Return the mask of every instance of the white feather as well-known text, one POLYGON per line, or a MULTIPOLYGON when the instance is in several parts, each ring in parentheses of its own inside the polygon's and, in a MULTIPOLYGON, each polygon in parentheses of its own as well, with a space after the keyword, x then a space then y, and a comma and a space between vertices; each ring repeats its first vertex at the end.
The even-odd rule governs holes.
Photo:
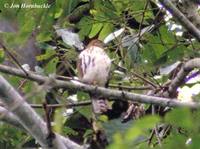
POLYGON ((31 68, 30 67, 28 64, 25 64, 21 65, 22 67, 25 71, 30 71, 31 68))
POLYGON ((60 35, 64 43, 68 45, 73 47, 73 46, 79 49, 79 50, 83 50, 84 48, 84 46, 80 39, 78 34, 73 32, 68 29, 61 29, 55 28, 56 30, 56 32, 59 37, 60 35))
POLYGON ((104 40, 103 42, 106 44, 115 39, 124 32, 125 28, 122 28, 118 30, 109 34, 104 40))

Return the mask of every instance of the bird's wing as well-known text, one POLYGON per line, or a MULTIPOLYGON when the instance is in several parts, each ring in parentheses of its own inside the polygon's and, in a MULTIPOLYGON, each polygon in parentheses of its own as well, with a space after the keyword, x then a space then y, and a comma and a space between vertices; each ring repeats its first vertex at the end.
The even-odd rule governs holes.
POLYGON ((81 52, 77 61, 77 65, 78 75, 81 80, 87 72, 87 70, 91 63, 91 52, 90 54, 89 49, 85 49, 85 50, 81 52))
POLYGON ((82 57, 80 55, 77 61, 77 66, 78 76, 80 79, 83 78, 83 74, 82 65, 82 57))

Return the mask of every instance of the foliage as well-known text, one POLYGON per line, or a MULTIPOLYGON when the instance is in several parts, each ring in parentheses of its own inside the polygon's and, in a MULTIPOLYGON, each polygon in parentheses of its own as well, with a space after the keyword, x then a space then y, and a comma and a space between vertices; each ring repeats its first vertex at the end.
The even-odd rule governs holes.
POLYGON ((28 137, 25 134, 25 133, 20 130, 17 129, 12 127, 12 126, 1 123, 0 124, 0 139, 1 137, 0 144, 0 148, 4 148, 6 149, 19 147, 20 146, 24 143, 25 143, 25 139, 26 141, 28 137))

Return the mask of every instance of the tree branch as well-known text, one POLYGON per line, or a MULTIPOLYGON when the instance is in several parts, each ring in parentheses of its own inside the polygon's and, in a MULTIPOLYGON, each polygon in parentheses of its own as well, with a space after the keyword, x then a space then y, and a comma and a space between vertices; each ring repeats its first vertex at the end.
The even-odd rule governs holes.
MULTIPOLYGON (((85 101, 84 101, 76 103, 62 104, 47 104, 46 106, 50 108, 63 108, 61 107, 70 108, 82 106, 86 106, 91 104, 91 101, 89 100, 85 101)), ((30 104, 32 108, 43 108, 43 105, 41 104, 30 104)))
POLYGON ((187 62, 181 69, 175 78, 174 78, 169 86, 168 90, 164 95, 164 97, 170 97, 168 96, 174 94, 174 91, 177 91, 177 88, 185 83, 185 79, 188 74, 195 68, 200 68, 200 58, 196 58, 194 59, 193 59, 187 62))
POLYGON ((199 29, 200 27, 200 15, 198 11, 198 9, 199 5, 197 4, 198 3, 192 0, 182 0, 180 5, 178 7, 181 12, 199 29))
MULTIPOLYGON (((9 111, 5 108, 0 106, 0 120, 5 122, 9 124, 14 126, 15 127, 19 128, 24 131, 27 132, 24 128, 19 122, 19 120, 13 113, 9 111)), ((74 148, 76 149, 76 145, 77 144, 73 145, 72 141, 71 141, 68 139, 64 137, 57 134, 57 137, 62 140, 65 144, 66 148, 74 149, 74 148), (70 144, 72 144, 71 146, 73 147, 69 147, 70 144)))
POLYGON ((147 86, 137 87, 129 86, 125 86, 120 84, 116 85, 118 84, 109 84, 109 87, 113 88, 117 88, 123 90, 130 90, 128 91, 133 90, 151 90, 152 88, 153 87, 147 86))
POLYGON ((182 102, 177 99, 173 99, 157 97, 144 95, 122 91, 111 89, 106 89, 106 88, 89 85, 88 85, 78 82, 65 81, 54 79, 44 76, 39 75, 29 71, 29 75, 28 76, 22 71, 18 69, 10 67, 4 65, 0 65, 0 71, 6 73, 24 78, 25 78, 41 83, 50 82, 51 79, 51 83, 50 85, 55 88, 64 88, 68 90, 74 90, 78 91, 79 90, 91 93, 100 95, 106 98, 109 98, 115 100, 131 100, 131 101, 143 103, 154 104, 162 106, 177 107, 181 107, 198 108, 200 107, 200 103, 190 102, 182 102))
POLYGON ((24 127, 19 123, 19 119, 11 112, 10 112, 5 108, 1 106, 0 107, 0 120, 5 122, 16 127, 21 129, 25 131, 24 127))
POLYGON ((167 10, 171 12, 174 17, 187 29, 199 42, 200 40, 200 30, 187 19, 188 18, 184 16, 183 13, 180 12, 173 4, 170 0, 159 0, 167 10))
MULTIPOLYGON (((30 106, 15 90, 1 75, 0 78, 0 96, 1 100, 5 105, 7 107, 8 111, 12 111, 14 115, 15 115, 19 122, 38 142, 43 148, 49 148, 47 139, 48 133, 47 128, 45 123, 41 118, 30 106)), ((81 148, 79 145, 66 138, 64 139, 66 140, 60 139, 65 137, 56 134, 56 136, 52 143, 53 145, 52 149, 63 149, 67 148, 68 149, 74 149, 81 148), (64 143, 64 142, 68 142, 68 144, 64 143)), ((23 71, 21 72, 25 75, 26 75, 23 71)))

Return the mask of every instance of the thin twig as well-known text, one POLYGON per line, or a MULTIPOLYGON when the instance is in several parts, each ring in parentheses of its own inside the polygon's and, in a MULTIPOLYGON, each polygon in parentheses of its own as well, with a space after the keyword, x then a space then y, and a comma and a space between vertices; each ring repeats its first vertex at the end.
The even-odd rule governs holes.
POLYGON ((22 71, 28 76, 28 72, 23 68, 19 62, 15 57, 16 56, 13 56, 11 52, 8 50, 4 44, 0 42, 0 45, 3 49, 5 53, 7 53, 10 58, 13 59, 13 60, 22 71))
POLYGON ((141 29, 143 28, 141 28, 144 20, 145 14, 146 10, 147 12, 148 3, 149 5, 149 0, 146 0, 146 1, 143 12, 142 13, 142 19, 139 26, 138 40, 140 43, 140 37, 141 39, 140 33, 141 35, 141 29))
POLYGON ((148 139, 148 143, 149 147, 152 142, 153 137, 154 137, 155 132, 154 128, 151 132, 151 133, 148 139))
POLYGON ((27 80, 28 79, 25 79, 20 81, 20 85, 18 86, 17 90, 19 90, 26 84, 27 80))
POLYGON ((68 80, 66 81, 72 80, 82 82, 80 80, 73 77, 64 76, 58 75, 56 75, 55 78, 61 80, 68 80))
POLYGON ((161 141, 157 127, 156 125, 154 129, 155 129, 155 135, 157 139, 158 143, 160 147, 162 146, 161 141))
POLYGON ((43 107, 45 112, 46 122, 46 123, 48 134, 46 140, 47 138, 47 142, 49 147, 53 147, 53 144, 52 143, 55 138, 55 135, 53 131, 52 130, 51 124, 50 111, 49 107, 47 107, 47 103, 43 103, 43 107))
POLYGON ((149 86, 135 87, 130 86, 126 86, 118 84, 119 85, 115 84, 109 84, 109 87, 122 89, 131 90, 149 90, 153 89, 149 86))
MULTIPOLYGON (((157 85, 156 85, 150 81, 146 79, 140 75, 132 71, 131 74, 135 75, 137 77, 143 81, 149 84, 154 88, 158 88, 157 85)), ((117 68, 118 66, 118 70, 119 69, 126 73, 127 71, 127 69, 121 66, 120 66, 113 62, 113 63, 117 68)))
MULTIPOLYGON (((67 108, 76 107, 82 106, 86 106, 91 104, 91 101, 89 100, 85 101, 84 101, 76 103, 62 104, 47 104, 46 107, 53 108, 63 108, 63 107, 67 108)), ((32 108, 43 108, 43 105, 41 104, 30 104, 32 108)))
POLYGON ((131 72, 132 74, 145 82, 149 84, 154 88, 156 88, 154 89, 158 88, 158 86, 152 82, 148 80, 140 75, 134 72, 131 72))

